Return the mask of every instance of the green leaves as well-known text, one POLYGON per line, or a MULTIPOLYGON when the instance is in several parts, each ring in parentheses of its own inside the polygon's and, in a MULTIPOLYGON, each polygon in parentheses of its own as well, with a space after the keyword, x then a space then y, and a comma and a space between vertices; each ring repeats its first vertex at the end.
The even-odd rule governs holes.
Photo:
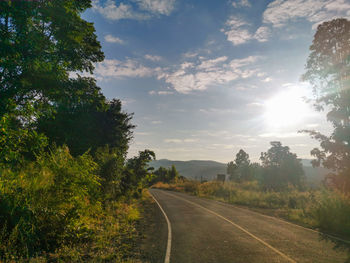
POLYGON ((71 71, 82 71, 92 72, 95 63, 103 60, 104 56, 94 30, 93 24, 81 19, 80 14, 91 5, 91 1, 72 1, 55 0, 51 1, 1 1, 0 6, 0 85, 0 96, 3 100, 0 109, 0 117, 3 113, 9 100, 15 100, 17 105, 35 99, 43 102, 54 101, 65 92, 65 86, 61 84, 66 82, 71 71), (50 92, 54 89, 54 93, 50 92))

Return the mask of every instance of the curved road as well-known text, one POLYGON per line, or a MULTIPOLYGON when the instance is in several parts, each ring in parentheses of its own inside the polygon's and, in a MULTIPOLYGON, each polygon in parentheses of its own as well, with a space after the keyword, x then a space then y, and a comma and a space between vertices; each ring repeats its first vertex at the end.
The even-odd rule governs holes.
POLYGON ((184 263, 188 262, 203 263, 208 262, 212 263, 239 262, 245 263, 254 262, 262 263, 283 262, 323 262, 327 263, 346 262, 347 258, 346 252, 333 249, 333 243, 321 240, 318 232, 308 229, 271 217, 231 205, 211 200, 203 199, 181 193, 165 191, 151 188, 151 193, 161 206, 169 220, 171 231, 171 240, 169 250, 171 263, 184 263))

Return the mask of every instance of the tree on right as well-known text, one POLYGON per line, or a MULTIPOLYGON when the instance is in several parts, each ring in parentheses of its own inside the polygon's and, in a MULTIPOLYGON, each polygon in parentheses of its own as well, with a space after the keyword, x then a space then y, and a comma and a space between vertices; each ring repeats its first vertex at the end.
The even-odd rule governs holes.
POLYGON ((302 81, 307 81, 312 85, 315 99, 314 104, 317 111, 327 111, 327 120, 332 123, 333 130, 330 136, 323 135, 319 132, 312 130, 303 130, 320 142, 320 148, 315 148, 310 153, 317 158, 313 162, 313 166, 323 166, 334 171, 326 177, 326 184, 336 188, 345 193, 350 193, 350 21, 344 18, 339 18, 325 22, 319 25, 315 34, 305 68, 306 72, 302 76, 302 81))

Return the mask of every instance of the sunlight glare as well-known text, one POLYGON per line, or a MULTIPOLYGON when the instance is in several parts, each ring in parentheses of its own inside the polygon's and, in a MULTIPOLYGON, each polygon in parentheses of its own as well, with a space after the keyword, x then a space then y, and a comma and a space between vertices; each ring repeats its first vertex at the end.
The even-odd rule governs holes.
POLYGON ((274 127, 280 128, 294 126, 299 124, 312 114, 312 108, 303 99, 306 95, 301 88, 291 88, 278 94, 265 102, 265 109, 264 118, 268 125, 274 127))

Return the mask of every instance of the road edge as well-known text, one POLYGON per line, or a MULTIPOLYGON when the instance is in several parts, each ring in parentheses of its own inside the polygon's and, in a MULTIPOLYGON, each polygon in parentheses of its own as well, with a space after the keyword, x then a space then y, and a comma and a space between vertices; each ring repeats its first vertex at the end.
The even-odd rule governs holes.
POLYGON ((150 194, 154 200, 155 201, 162 212, 166 220, 168 228, 168 233, 167 246, 165 256, 164 263, 170 263, 171 247, 172 233, 170 220, 168 218, 165 212, 160 204, 151 192, 150 190, 149 192, 150 194))

